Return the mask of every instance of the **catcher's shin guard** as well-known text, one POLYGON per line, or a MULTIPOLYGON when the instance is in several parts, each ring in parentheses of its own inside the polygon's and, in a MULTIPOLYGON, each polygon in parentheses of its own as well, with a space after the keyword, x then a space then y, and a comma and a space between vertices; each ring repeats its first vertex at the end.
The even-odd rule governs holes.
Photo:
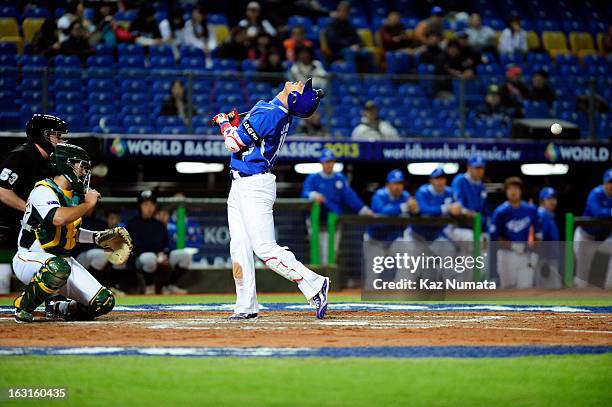
POLYGON ((84 305, 73 300, 71 300, 69 306, 67 307, 68 311, 64 318, 69 321, 89 321, 108 313, 114 308, 115 302, 115 298, 113 293, 105 287, 102 287, 91 301, 89 305, 84 305))
POLYGON ((69 263, 64 259, 60 257, 51 257, 45 261, 39 272, 34 275, 30 282, 20 296, 14 302, 15 306, 18 311, 24 311, 31 313, 49 297, 66 284, 71 272, 69 263))

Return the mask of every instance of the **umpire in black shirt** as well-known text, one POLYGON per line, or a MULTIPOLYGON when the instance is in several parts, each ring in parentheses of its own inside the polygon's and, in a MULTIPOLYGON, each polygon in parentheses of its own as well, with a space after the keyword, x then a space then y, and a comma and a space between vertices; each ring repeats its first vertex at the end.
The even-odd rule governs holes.
POLYGON ((27 199, 36 182, 54 175, 53 169, 49 162, 49 158, 55 147, 67 133, 67 124, 59 118, 51 115, 35 114, 26 125, 27 142, 19 145, 7 154, 0 163, 0 248, 11 249, 16 248, 17 237, 20 229, 19 221, 22 219, 26 206, 27 199))

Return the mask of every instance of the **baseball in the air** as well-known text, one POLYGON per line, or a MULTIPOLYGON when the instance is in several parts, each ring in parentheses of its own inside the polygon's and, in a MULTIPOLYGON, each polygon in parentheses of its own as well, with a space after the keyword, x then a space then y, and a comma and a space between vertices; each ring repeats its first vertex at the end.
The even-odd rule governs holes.
POLYGON ((562 132, 562 126, 558 123, 553 123, 550 129, 553 134, 558 135, 562 132))

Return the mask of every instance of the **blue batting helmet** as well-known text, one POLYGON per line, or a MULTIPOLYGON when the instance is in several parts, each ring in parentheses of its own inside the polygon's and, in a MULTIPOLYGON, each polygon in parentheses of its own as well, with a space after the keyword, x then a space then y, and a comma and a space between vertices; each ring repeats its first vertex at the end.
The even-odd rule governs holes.
POLYGON ((319 160, 322 163, 329 161, 336 161, 337 159, 337 157, 332 151, 328 149, 324 149, 321 154, 319 160))
POLYGON ((288 96, 288 109, 290 114, 302 118, 306 118, 312 115, 318 107, 321 98, 324 97, 324 93, 321 89, 312 89, 312 80, 310 77, 306 82, 302 93, 295 91, 290 92, 288 96))

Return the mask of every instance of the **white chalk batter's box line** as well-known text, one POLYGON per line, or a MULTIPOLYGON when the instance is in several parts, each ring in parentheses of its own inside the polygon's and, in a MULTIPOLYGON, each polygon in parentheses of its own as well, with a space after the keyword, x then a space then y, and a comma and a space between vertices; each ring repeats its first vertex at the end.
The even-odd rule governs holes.
MULTIPOLYGON (((409 304, 387 303, 368 303, 364 302, 352 303, 330 303, 329 309, 333 311, 359 311, 412 312, 540 312, 563 313, 612 313, 612 307, 572 306, 565 306, 561 305, 553 306, 509 305, 465 304, 409 304)), ((143 305, 130 305, 116 306, 112 312, 232 312, 234 304, 145 304, 143 305)), ((278 303, 260 304, 260 311, 311 311, 312 307, 306 304, 278 303)), ((14 306, 0 306, 0 313, 14 313, 14 306)))

